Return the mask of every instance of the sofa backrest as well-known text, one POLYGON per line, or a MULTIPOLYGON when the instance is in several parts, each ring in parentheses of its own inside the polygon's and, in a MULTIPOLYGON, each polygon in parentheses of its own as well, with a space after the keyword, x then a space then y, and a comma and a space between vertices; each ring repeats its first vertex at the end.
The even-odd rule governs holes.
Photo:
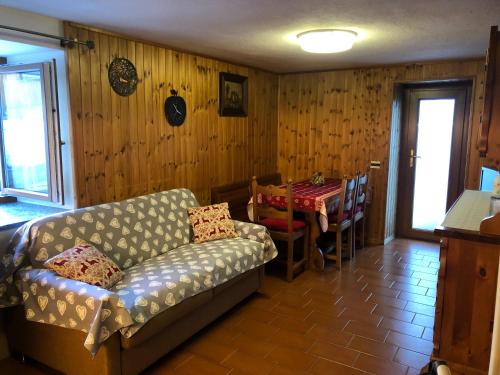
POLYGON ((190 242, 192 235, 186 208, 199 206, 194 194, 189 189, 176 189, 147 195, 112 203, 98 205, 66 212, 39 219, 31 225, 31 239, 28 250, 30 255, 31 264, 35 267, 42 267, 44 261, 82 241, 90 243, 115 261, 122 269, 126 269, 156 255, 190 242))

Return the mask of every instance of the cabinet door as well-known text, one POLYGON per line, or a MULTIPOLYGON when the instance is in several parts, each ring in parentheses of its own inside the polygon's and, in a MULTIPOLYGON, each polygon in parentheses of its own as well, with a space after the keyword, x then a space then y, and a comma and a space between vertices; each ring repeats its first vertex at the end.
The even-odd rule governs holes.
POLYGON ((499 245, 454 239, 450 238, 447 253, 441 326, 439 351, 440 357, 448 361, 486 371, 488 367, 491 345, 498 267, 499 245))

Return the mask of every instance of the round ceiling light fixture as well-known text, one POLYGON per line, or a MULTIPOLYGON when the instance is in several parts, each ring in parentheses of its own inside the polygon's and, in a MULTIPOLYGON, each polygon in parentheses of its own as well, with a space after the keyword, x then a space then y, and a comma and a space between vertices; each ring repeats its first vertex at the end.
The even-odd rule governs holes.
POLYGON ((351 49, 358 36, 356 32, 350 30, 336 29, 319 29, 303 32, 296 36, 302 49, 307 52, 314 53, 336 53, 346 51, 351 49))

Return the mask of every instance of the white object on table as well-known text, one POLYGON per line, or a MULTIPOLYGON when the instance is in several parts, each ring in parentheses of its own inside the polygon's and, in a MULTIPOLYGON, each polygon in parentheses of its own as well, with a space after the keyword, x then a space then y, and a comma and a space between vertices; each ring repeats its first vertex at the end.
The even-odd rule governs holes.
POLYGON ((500 196, 500 175, 497 175, 494 180, 493 184, 493 188, 492 191, 494 195, 500 196))

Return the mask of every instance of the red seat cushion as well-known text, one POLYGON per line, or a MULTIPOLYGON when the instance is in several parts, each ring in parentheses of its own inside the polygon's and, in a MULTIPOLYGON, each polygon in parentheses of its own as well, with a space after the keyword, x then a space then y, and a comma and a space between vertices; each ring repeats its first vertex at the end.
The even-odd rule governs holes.
MULTIPOLYGON (((277 231, 286 232, 288 231, 288 224, 287 220, 283 219, 265 218, 260 221, 259 224, 266 226, 268 229, 277 231)), ((305 227, 306 225, 307 224, 303 221, 297 220, 293 220, 293 231, 295 231, 305 227)))
MULTIPOLYGON (((338 211, 334 211, 334 212, 328 215, 328 221, 329 223, 333 223, 337 221, 338 211)), ((342 221, 348 220, 349 218, 349 211, 344 211, 342 217, 342 221)))

